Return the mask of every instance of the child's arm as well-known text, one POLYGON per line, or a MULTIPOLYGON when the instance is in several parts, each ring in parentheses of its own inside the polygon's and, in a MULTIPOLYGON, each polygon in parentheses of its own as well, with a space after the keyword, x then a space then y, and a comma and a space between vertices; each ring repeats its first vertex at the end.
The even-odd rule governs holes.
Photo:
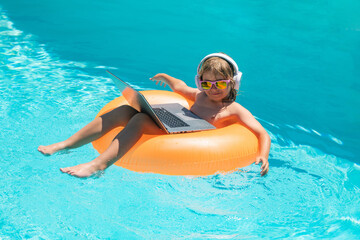
POLYGON ((269 167, 268 158, 270 150, 271 141, 270 137, 266 131, 262 126, 254 117, 249 111, 240 105, 236 106, 238 120, 248 127, 248 128, 256 134, 259 140, 260 155, 256 158, 255 164, 259 164, 260 162, 262 163, 261 170, 262 168, 261 174, 262 176, 266 174, 267 174, 269 167))
POLYGON ((161 81, 160 85, 162 86, 164 82, 164 87, 167 85, 175 92, 193 101, 195 101, 196 94, 200 92, 201 91, 195 88, 192 88, 186 85, 186 83, 179 79, 177 79, 168 75, 164 73, 160 73, 149 79, 156 82, 157 85, 159 81, 161 81))

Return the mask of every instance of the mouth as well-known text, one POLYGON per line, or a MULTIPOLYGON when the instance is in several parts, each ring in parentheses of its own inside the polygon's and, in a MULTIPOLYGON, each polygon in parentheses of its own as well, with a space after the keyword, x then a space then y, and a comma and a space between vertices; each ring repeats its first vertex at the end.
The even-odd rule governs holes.
POLYGON ((221 92, 210 92, 211 95, 216 96, 221 94, 221 92))

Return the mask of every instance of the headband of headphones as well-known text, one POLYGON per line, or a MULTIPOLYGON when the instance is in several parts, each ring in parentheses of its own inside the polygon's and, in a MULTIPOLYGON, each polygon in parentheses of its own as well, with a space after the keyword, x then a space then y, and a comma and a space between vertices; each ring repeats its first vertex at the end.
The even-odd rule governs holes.
POLYGON ((223 59, 227 61, 231 66, 234 72, 234 74, 233 78, 235 82, 235 84, 234 88, 239 91, 240 81, 242 74, 239 70, 237 65, 235 61, 230 57, 225 54, 221 53, 214 53, 208 55, 203 58, 198 66, 197 70, 197 74, 195 77, 195 81, 196 85, 199 90, 203 90, 201 87, 200 82, 200 78, 199 73, 204 62, 208 59, 212 57, 218 57, 223 59))

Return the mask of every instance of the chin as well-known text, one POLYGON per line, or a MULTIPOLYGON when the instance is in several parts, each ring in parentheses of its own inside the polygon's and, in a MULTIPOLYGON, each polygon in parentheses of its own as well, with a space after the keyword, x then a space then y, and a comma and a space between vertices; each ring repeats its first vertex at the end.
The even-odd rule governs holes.
POLYGON ((218 94, 212 95, 208 94, 208 97, 213 100, 219 101, 223 100, 226 96, 225 96, 222 94, 218 94))

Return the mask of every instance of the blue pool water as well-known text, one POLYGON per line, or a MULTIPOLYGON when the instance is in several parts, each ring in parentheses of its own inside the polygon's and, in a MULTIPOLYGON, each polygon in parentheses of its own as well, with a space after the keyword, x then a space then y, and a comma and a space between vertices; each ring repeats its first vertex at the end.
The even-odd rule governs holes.
POLYGON ((62 0, 44 1, 2 0, 0 7, 0 239, 248 239, 271 238, 306 239, 322 238, 341 239, 357 239, 360 233, 360 154, 358 137, 360 133, 360 84, 360 5, 358 1, 222 1, 158 1, 154 2, 62 0), (103 69, 112 69, 122 77, 143 89, 157 88, 148 78, 159 72, 166 72, 192 85, 198 62, 206 54, 218 51, 228 53, 236 60, 243 73, 241 93, 237 101, 251 111, 268 131, 272 139, 269 175, 260 178, 258 166, 252 165, 236 173, 197 178, 136 173, 114 166, 98 178, 78 179, 60 173, 59 168, 89 161, 98 155, 91 145, 46 157, 37 152, 37 145, 53 143, 65 139, 89 122, 106 103, 118 96, 117 91, 103 69))

